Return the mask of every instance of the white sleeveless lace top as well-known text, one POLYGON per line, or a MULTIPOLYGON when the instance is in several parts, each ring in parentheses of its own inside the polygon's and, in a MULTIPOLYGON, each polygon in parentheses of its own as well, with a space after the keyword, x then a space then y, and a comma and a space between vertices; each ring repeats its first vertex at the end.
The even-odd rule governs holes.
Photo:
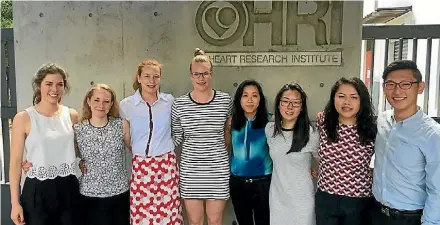
POLYGON ((30 178, 37 178, 38 180, 53 179, 59 176, 64 177, 70 175, 75 175, 78 166, 75 160, 76 159, 74 147, 74 134, 72 124, 68 107, 62 106, 62 112, 57 117, 46 117, 37 112, 33 106, 26 109, 31 121, 31 128, 29 134, 26 138, 25 143, 26 159, 33 164, 33 165, 27 173, 26 176, 30 178))

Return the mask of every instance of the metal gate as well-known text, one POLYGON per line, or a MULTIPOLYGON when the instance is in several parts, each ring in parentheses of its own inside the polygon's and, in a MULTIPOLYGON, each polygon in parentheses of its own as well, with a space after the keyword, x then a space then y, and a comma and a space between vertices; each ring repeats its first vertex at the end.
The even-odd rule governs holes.
POLYGON ((437 106, 437 112, 432 113, 432 109, 430 116, 435 117, 440 117, 440 47, 437 49, 433 49, 433 41, 440 41, 440 25, 386 25, 384 26, 363 26, 363 30, 362 37, 366 46, 363 63, 364 68, 361 75, 369 88, 376 111, 379 112, 391 108, 384 98, 381 86, 381 77, 378 76, 388 64, 395 60, 405 59, 409 59, 417 62, 420 69, 424 75, 424 80, 426 84, 423 99, 423 111, 428 114, 430 107, 437 106), (435 63, 437 67, 437 71, 431 71, 431 65, 435 63), (435 105, 429 105, 430 99, 436 99, 435 105), (436 77, 436 83, 431 83, 432 77, 436 77), (438 60, 434 62, 432 52, 438 60), (379 47, 380 52, 376 51, 379 47), (434 88, 433 92, 430 88, 434 88))
POLYGON ((3 142, 0 150, 1 156, 1 193, 2 197, 1 204, 1 219, 0 223, 6 225, 13 224, 10 218, 10 206, 9 177, 10 133, 10 126, 13 118, 17 111, 16 85, 15 74, 14 36, 12 28, 2 28, 1 31, 1 105, 1 126, 2 140, 3 142))

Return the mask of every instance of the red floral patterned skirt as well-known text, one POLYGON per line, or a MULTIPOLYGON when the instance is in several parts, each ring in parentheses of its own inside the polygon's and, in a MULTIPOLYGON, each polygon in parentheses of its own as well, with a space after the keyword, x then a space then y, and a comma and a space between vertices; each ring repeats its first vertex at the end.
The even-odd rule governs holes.
POLYGON ((179 191, 179 175, 177 165, 176 155, 173 151, 159 156, 152 157, 134 156, 132 162, 132 173, 130 183, 130 225, 183 225, 183 217, 179 191))

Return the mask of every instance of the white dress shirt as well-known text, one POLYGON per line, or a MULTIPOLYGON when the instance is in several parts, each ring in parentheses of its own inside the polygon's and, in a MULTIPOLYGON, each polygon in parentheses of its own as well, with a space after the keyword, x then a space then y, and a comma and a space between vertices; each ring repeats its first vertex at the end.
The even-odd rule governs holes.
POLYGON ((159 156, 174 150, 174 146, 171 134, 171 109, 174 98, 171 94, 161 93, 158 94, 158 100, 154 102, 150 107, 142 98, 138 89, 135 94, 124 99, 120 103, 120 116, 130 122, 130 129, 132 152, 134 155, 147 156, 159 156), (152 123, 152 132, 150 126, 152 123), (146 155, 147 148, 148 146, 148 152, 146 155))

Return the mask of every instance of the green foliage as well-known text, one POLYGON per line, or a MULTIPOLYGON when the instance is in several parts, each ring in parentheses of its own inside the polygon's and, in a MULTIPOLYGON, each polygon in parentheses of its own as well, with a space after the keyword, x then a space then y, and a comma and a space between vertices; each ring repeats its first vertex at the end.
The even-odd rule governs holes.
POLYGON ((8 28, 12 27, 13 18, 12 13, 12 0, 1 0, 1 28, 8 28))

